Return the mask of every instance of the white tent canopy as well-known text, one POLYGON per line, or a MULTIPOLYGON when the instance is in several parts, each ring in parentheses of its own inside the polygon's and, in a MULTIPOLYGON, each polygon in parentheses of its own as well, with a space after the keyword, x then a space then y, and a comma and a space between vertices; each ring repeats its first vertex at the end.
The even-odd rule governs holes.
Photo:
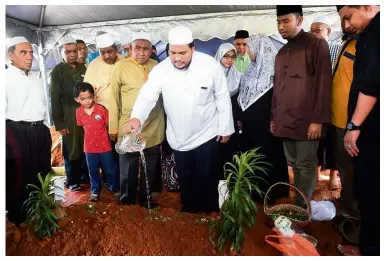
MULTIPOLYGON (((15 28, 20 31, 20 26, 36 32, 41 25, 44 47, 48 49, 54 48, 55 43, 64 35, 69 35, 77 39, 82 39, 88 44, 93 44, 96 31, 105 31, 115 35, 117 42, 123 34, 129 34, 135 31, 145 31, 150 33, 155 41, 166 41, 169 29, 176 25, 185 25, 191 29, 195 38, 205 40, 215 37, 228 40, 237 30, 242 29, 248 30, 252 34, 265 34, 269 35, 277 33, 275 6, 267 5, 197 6, 184 5, 176 6, 172 5, 158 6, 70 6, 40 6, 36 5, 24 6, 14 6, 8 5, 6 9, 7 21, 7 37, 15 36, 15 28)), ((340 22, 335 6, 303 6, 304 12, 304 29, 308 30, 313 19, 317 16, 322 15, 327 16, 332 24, 331 26, 334 31, 340 31, 340 22)), ((32 37, 31 42, 36 42, 37 37, 32 37)))

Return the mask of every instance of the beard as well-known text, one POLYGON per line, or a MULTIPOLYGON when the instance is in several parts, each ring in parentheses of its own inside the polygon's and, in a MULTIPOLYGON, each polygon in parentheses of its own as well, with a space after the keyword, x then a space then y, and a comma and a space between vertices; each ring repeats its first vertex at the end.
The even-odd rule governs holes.
POLYGON ((187 64, 181 68, 177 67, 176 67, 174 63, 172 63, 175 68, 179 70, 184 70, 184 71, 188 69, 192 61, 192 58, 191 61, 187 64))

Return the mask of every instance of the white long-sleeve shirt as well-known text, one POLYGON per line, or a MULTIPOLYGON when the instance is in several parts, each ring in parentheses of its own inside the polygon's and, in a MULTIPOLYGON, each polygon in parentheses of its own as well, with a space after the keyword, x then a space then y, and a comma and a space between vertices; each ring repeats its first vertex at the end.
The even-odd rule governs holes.
POLYGON ((6 86, 6 119, 14 121, 24 121, 29 122, 44 121, 45 126, 49 126, 48 121, 48 114, 46 110, 46 106, 43 83, 37 72, 30 71, 27 76, 23 71, 12 65, 9 65, 8 69, 5 70, 6 86))
POLYGON ((167 116, 167 128, 166 133, 168 142, 173 149, 180 151, 187 151, 192 150, 210 140, 218 135, 223 136, 231 135, 234 131, 231 102, 226 80, 225 76, 222 69, 215 59, 208 55, 198 52, 194 52, 190 66, 187 70, 177 70, 168 58, 155 67, 149 74, 148 81, 144 84, 134 105, 131 117, 139 119, 142 126, 156 103, 161 92, 163 99, 165 112, 167 116))

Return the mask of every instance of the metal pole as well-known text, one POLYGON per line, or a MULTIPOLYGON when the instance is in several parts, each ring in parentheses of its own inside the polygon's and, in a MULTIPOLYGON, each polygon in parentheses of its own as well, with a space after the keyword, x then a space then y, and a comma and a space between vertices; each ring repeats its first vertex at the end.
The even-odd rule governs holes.
POLYGON ((46 5, 43 5, 41 10, 40 21, 38 31, 38 45, 39 59, 40 71, 44 89, 46 105, 46 109, 48 114, 48 122, 49 126, 53 127, 53 123, 51 111, 51 104, 50 100, 49 91, 47 80, 47 74, 45 64, 45 57, 43 54, 43 43, 42 28, 46 5))

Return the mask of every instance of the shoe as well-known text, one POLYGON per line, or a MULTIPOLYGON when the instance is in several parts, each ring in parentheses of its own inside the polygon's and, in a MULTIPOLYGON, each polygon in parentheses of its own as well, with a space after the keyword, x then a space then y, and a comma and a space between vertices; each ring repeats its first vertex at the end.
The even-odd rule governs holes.
POLYGON ((116 191, 115 193, 114 191, 114 197, 117 199, 119 199, 121 195, 120 191, 116 191))
POLYGON ((97 194, 91 194, 90 199, 89 197, 89 201, 93 202, 97 202, 99 197, 97 194))
POLYGON ((151 201, 150 206, 149 208, 148 203, 147 201, 144 202, 139 202, 139 204, 140 206, 145 208, 148 209, 152 209, 156 208, 160 206, 159 204, 153 201, 151 201))
POLYGON ((69 187, 72 193, 73 192, 81 190, 81 186, 78 184, 73 185, 69 186, 69 187))

